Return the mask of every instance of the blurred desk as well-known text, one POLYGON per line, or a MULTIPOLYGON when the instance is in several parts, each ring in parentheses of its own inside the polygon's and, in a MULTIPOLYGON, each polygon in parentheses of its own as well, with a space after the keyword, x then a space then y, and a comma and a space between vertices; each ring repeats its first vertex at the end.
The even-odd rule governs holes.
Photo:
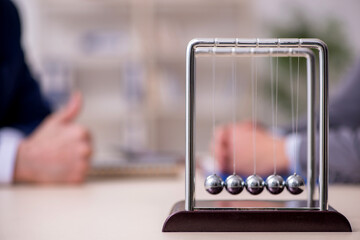
MULTIPOLYGON (((182 178, 149 179, 124 179, 91 181, 79 186, 26 186, 0 187, 0 240, 25 239, 45 240, 66 239, 86 240, 97 239, 144 239, 148 240, 155 239, 239 239, 284 239, 288 240, 301 239, 324 239, 328 240, 335 239, 360 239, 360 186, 330 186, 330 204, 345 215, 350 220, 354 233, 219 233, 161 233, 163 223, 174 203, 179 200, 184 198, 184 182, 182 178)), ((228 194, 223 194, 225 198, 228 194)))

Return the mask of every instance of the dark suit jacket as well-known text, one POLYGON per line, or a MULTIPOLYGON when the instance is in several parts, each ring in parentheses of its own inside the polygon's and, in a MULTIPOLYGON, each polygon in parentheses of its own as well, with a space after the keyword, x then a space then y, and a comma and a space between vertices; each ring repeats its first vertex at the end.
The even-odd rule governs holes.
MULTIPOLYGON (((360 97, 360 58, 358 60, 345 80, 339 84, 336 94, 330 97, 329 108, 329 178, 330 182, 355 182, 360 183, 360 97)), ((300 156, 299 163, 300 161, 301 169, 305 174, 307 165, 306 156, 307 147, 306 130, 306 124, 302 124, 300 128, 301 133, 300 156)), ((318 169, 319 162, 318 153, 318 144, 316 147, 316 159, 317 171, 318 169)), ((318 136, 317 134, 316 142, 318 143, 318 136)))
POLYGON ((21 26, 19 16, 16 8, 12 2, 8 0, 0 0, 0 128, 5 127, 12 127, 20 130, 26 135, 30 134, 45 117, 50 113, 50 109, 40 92, 39 87, 35 80, 33 79, 25 62, 24 55, 21 45, 21 26))

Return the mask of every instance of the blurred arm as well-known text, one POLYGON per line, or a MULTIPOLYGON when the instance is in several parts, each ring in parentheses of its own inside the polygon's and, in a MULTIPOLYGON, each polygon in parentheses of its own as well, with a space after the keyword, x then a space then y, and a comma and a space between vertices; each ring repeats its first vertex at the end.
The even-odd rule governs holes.
POLYGON ((32 77, 25 61, 24 54, 21 45, 21 29, 19 16, 17 11, 12 2, 2 0, 0 3, 0 33, 2 37, 0 39, 0 121, 0 127, 10 127, 15 128, 21 131, 26 135, 30 134, 50 112, 50 108, 42 96, 38 84, 32 77))
MULTIPOLYGON (((331 129, 329 133, 329 181, 332 182, 355 183, 360 183, 360 177, 359 173, 360 169, 360 128, 354 130, 348 127, 343 127, 336 129, 331 129)), ((307 146, 306 134, 302 134, 301 138, 299 163, 301 171, 305 173, 307 164, 306 156, 307 146)), ((319 168, 318 143, 318 136, 317 134, 316 139, 317 146, 316 147, 316 166, 317 172, 319 168)))
POLYGON ((336 92, 329 104, 329 116, 330 120, 329 123, 331 128, 346 127, 354 129, 358 128, 360 125, 360 113, 358 104, 360 103, 360 93, 359 95, 360 87, 360 60, 359 58, 345 79, 345 81, 341 82, 339 88, 336 92))
MULTIPOLYGON (((360 176, 358 173, 360 170, 360 151, 358 150, 360 146, 360 113, 358 105, 360 101, 360 58, 356 63, 349 73, 344 81, 340 83, 340 87, 331 100, 329 106, 330 129, 329 134, 329 182, 360 182, 360 176)), ((302 139, 300 149, 300 161, 301 169, 306 173, 306 156, 307 142, 305 132, 301 138, 302 139)), ((318 152, 317 152, 316 158, 317 170, 318 168, 318 152)), ((306 126, 304 123, 304 131, 306 130, 306 126)), ((318 144, 318 137, 317 135, 316 143, 318 144)), ((318 150, 318 145, 316 149, 318 150)))
MULTIPOLYGON (((354 129, 360 126, 360 112, 358 107, 358 103, 360 102, 360 58, 359 58, 352 67, 348 73, 345 77, 343 81, 339 82, 337 89, 334 94, 330 96, 329 109, 329 128, 348 127, 354 129)), ((306 131, 307 122, 306 116, 300 119, 298 129, 300 133, 306 131)), ((318 122, 318 116, 319 112, 317 111, 315 115, 317 119, 316 122, 318 122)), ((288 128, 286 132, 290 133, 292 129, 288 128)))
POLYGON ((50 110, 46 102, 42 97, 38 84, 32 77, 26 64, 21 45, 20 21, 17 10, 11 1, 5 0, 0 0, 0 128, 12 127, 11 131, 5 131, 1 133, 0 146, 0 181, 4 182, 57 183, 78 183, 84 180, 92 150, 90 134, 87 129, 73 122, 81 110, 82 98, 80 93, 74 95, 65 108, 49 116, 50 110), (25 135, 25 139, 21 139, 21 132, 25 135))

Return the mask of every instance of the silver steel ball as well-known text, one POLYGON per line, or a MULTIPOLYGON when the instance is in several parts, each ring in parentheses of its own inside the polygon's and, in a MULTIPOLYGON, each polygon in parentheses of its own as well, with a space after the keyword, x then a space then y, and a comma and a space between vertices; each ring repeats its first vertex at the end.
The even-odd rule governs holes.
POLYGON ((254 195, 260 194, 263 191, 264 187, 264 183, 263 179, 259 176, 255 174, 250 176, 246 179, 246 188, 248 192, 254 195))
POLYGON ((224 184, 224 183, 221 177, 215 174, 214 174, 207 177, 204 184, 206 191, 210 193, 211 194, 218 194, 223 190, 224 184))
POLYGON ((272 194, 280 194, 284 189, 285 184, 284 179, 279 175, 277 175, 273 174, 275 175, 270 175, 266 180, 265 184, 268 191, 272 194))
POLYGON ((225 187, 227 191, 231 194, 235 195, 241 193, 244 187, 244 183, 242 178, 239 176, 235 174, 228 176, 226 180, 225 181, 225 187))
POLYGON ((286 183, 286 187, 289 192, 296 195, 301 193, 304 191, 305 185, 304 179, 299 175, 298 175, 295 173, 287 178, 286 183))

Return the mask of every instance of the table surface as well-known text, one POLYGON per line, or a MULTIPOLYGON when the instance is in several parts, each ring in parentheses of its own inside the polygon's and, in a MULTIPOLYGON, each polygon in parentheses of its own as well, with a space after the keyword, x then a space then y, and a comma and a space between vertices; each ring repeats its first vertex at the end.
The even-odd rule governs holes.
MULTIPOLYGON (((360 185, 340 185, 330 186, 329 193, 330 204, 348 218, 353 228, 353 233, 204 233, 161 233, 162 226, 172 206, 175 202, 184 198, 184 181, 183 177, 160 179, 131 179, 93 180, 79 186, 33 186, 21 185, 5 187, 0 187, 0 240, 19 239, 34 239, 38 240, 45 239, 84 239, 88 240, 95 239, 195 239, 237 239, 241 238, 246 239, 318 239, 360 239, 360 208, 359 204, 360 196, 360 185)), ((205 191, 199 191, 198 198, 207 197, 205 191)), ((220 198, 225 198, 229 195, 224 193, 220 198)), ((290 197, 284 193, 286 199, 290 197)))

